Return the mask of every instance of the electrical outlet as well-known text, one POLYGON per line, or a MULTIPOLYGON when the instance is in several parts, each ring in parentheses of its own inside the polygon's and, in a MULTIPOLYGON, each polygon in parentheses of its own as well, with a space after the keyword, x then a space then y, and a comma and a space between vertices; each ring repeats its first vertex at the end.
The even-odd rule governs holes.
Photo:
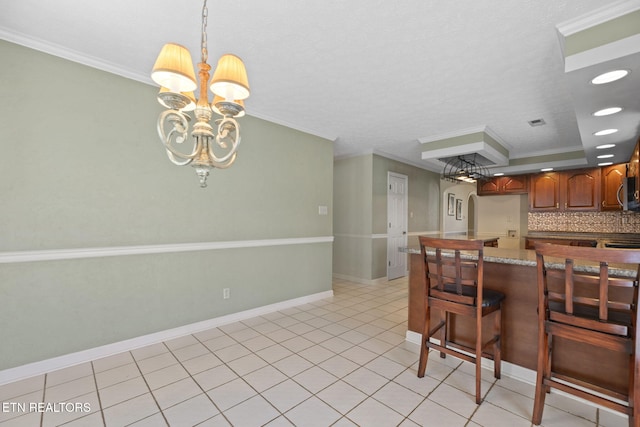
POLYGON ((229 299, 230 297, 230 289, 228 288, 224 288, 223 291, 223 299, 229 299))

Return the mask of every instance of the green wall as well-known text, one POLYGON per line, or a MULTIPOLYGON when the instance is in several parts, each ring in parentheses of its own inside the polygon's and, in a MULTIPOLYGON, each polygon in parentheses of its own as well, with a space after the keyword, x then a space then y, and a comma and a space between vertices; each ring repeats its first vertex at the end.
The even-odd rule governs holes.
MULTIPOLYGON (((323 242, 180 253, 131 255, 99 258, 0 264, 0 370, 281 301, 331 290, 333 155, 331 141, 248 116, 240 120, 242 142, 236 163, 228 170, 212 170, 206 189, 200 188, 193 168, 172 166, 156 134, 156 117, 162 109, 155 100, 157 88, 0 40, 0 54, 4 59, 0 75, 0 133, 4 139, 0 167, 0 193, 4 202, 0 214, 0 261, 7 252, 234 241, 324 237, 323 242), (328 206, 330 215, 318 216, 319 205, 328 206), (231 288, 231 299, 222 300, 222 288, 231 288)), ((251 113, 251 97, 246 106, 251 113)))
POLYGON ((372 210, 372 156, 363 156, 337 160, 334 164, 334 202, 334 231, 333 274, 350 278, 358 278, 371 279, 371 250, 372 210))
MULTIPOLYGON (((335 235, 333 259, 333 271, 335 275, 362 281, 366 283, 386 276, 387 244, 387 173, 394 172, 408 176, 408 234, 435 231, 439 229, 440 191, 439 175, 435 173, 377 155, 372 154, 356 157, 336 160, 334 164, 334 229, 335 235)), ((410 236, 409 245, 414 244, 415 236, 410 236)))

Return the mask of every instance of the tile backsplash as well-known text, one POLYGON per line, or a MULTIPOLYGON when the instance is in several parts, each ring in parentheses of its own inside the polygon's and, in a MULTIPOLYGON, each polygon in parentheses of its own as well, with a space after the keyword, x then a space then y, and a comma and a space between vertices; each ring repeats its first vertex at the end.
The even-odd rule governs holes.
POLYGON ((528 231, 582 232, 595 233, 640 233, 640 213, 627 212, 528 212, 528 231))

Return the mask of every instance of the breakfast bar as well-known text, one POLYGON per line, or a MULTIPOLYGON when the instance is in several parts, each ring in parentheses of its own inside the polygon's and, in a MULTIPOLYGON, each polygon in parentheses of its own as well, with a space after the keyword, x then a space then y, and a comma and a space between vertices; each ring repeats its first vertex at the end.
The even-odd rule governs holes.
MULTIPOLYGON (((503 330, 502 359, 507 362, 536 371, 538 330, 537 323, 537 275, 535 250, 520 250, 485 247, 484 252, 484 287, 503 292, 506 296, 503 308, 503 330)), ((573 375, 582 376, 584 380, 608 385, 623 392, 627 385, 628 367, 628 360, 621 354, 579 343, 557 340, 555 344, 554 363, 558 371, 573 375)), ((421 334, 424 323, 425 309, 425 283, 424 268, 419 248, 401 248, 409 254, 410 260, 409 285, 408 330, 421 334)), ((469 345, 473 342, 475 324, 467 319, 454 317, 451 340, 469 345)), ((432 313, 432 321, 436 321, 438 313, 432 313)))

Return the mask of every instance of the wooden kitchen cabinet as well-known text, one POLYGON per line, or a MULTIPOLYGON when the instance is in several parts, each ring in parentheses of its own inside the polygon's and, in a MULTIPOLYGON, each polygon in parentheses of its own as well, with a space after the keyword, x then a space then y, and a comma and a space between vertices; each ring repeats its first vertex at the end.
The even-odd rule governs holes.
POLYGON ((529 205, 529 211, 556 211, 560 209, 560 177, 559 173, 553 172, 547 172, 549 173, 533 174, 530 178, 529 205))
POLYGON ((528 193, 528 175, 517 175, 515 176, 506 176, 494 177, 487 180, 480 180, 477 184, 477 193, 479 196, 488 195, 523 194, 528 193))
POLYGON ((600 209, 601 197, 601 172, 600 168, 571 171, 562 174, 561 189, 561 198, 565 194, 564 205, 564 210, 569 211, 597 211, 600 209))
POLYGON ((601 195, 601 173, 599 168, 566 171, 562 172, 551 172, 531 175, 529 197, 529 210, 538 212, 573 211, 600 211, 601 195))
POLYGON ((623 178, 627 176, 627 169, 628 167, 626 163, 613 165, 602 168, 601 174, 602 186, 602 201, 601 206, 603 211, 609 211, 622 210, 622 207, 618 201, 618 191, 621 187, 623 178))

